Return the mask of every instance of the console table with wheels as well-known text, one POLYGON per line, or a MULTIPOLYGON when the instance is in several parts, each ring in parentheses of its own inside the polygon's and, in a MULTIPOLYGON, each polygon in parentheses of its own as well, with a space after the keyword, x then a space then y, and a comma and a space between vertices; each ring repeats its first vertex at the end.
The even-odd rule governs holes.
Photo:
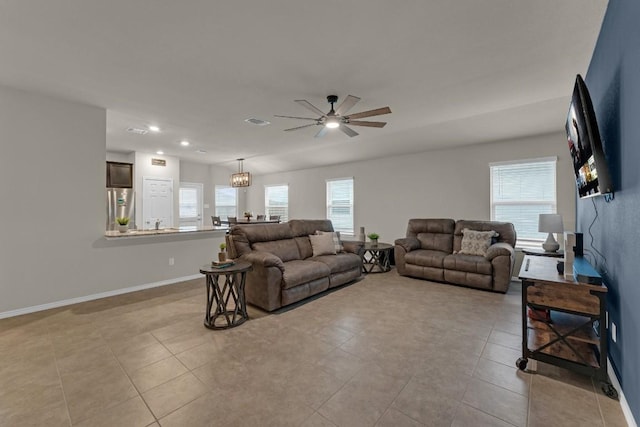
POLYGON ((522 284, 522 357, 517 360, 516 365, 520 369, 525 371, 529 358, 565 368, 591 376, 602 383, 602 391, 611 398, 617 398, 617 392, 609 380, 607 372, 607 359, 608 349, 606 321, 606 304, 607 288, 603 285, 593 285, 565 279, 564 275, 558 273, 557 268, 558 259, 538 256, 525 256, 519 274, 522 284))
POLYGON ((206 276, 206 282, 207 300, 204 324, 208 329, 225 329, 241 325, 248 319, 244 289, 246 278, 246 273, 252 269, 251 263, 246 262, 235 262, 233 265, 221 268, 217 268, 210 265, 203 266, 199 271, 206 276), (220 283, 220 278, 224 278, 224 282, 220 283), (229 307, 229 303, 234 304, 229 307))

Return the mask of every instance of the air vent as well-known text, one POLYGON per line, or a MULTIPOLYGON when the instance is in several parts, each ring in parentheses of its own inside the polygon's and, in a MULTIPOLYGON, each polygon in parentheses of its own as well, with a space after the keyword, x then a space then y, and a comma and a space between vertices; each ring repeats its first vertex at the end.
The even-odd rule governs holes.
POLYGON ((137 134, 142 135, 144 135, 148 133, 149 131, 150 130, 146 129, 130 127, 130 128, 127 129, 128 132, 137 134))
POLYGON ((244 120, 245 122, 253 124, 259 126, 265 126, 270 124, 270 122, 263 120, 255 118, 249 118, 244 120))

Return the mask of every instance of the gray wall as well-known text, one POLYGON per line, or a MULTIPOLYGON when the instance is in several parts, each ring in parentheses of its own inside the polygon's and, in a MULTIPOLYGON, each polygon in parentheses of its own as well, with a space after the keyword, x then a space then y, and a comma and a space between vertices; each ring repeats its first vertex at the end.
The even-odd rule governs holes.
POLYGON ((26 308, 175 279, 198 274, 198 267, 214 259, 224 236, 211 234, 188 237, 162 237, 108 241, 103 238, 105 218, 105 157, 106 113, 104 109, 80 104, 0 86, 0 139, 3 145, 0 160, 0 223, 4 224, 0 249, 0 317, 15 314, 26 308), (168 266, 169 257, 175 257, 175 266, 168 266))
POLYGON ((462 147, 312 169, 254 177, 253 184, 248 190, 247 201, 248 209, 257 212, 264 212, 264 185, 289 183, 289 218, 326 218, 326 180, 331 178, 354 177, 355 216, 355 227, 364 226, 367 232, 376 232, 381 235, 381 241, 390 242, 405 235, 408 218, 421 217, 444 217, 458 219, 490 219, 490 162, 557 156, 557 182, 558 212, 563 215, 566 230, 573 230, 575 214, 575 187, 570 157, 566 145, 566 135, 562 132, 512 141, 506 141, 462 147))
POLYGON ((640 23, 640 2, 636 0, 610 0, 601 31, 586 77, 586 83, 591 95, 616 193, 612 203, 606 203, 603 197, 577 201, 577 220, 579 230, 585 233, 586 249, 590 251, 589 257, 604 276, 609 290, 609 319, 617 325, 617 343, 610 341, 610 355, 621 382, 623 392, 635 419, 640 420, 640 306, 640 264, 637 260, 640 253, 640 168, 640 23))

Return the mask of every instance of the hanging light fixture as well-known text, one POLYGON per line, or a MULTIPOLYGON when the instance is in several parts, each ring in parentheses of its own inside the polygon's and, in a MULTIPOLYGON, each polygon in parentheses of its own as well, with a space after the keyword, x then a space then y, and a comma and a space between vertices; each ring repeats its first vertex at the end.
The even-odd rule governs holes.
POLYGON ((251 185, 251 176, 249 172, 243 172, 243 163, 242 163, 244 159, 240 158, 241 159, 237 159, 239 163, 238 169, 238 173, 232 174, 230 179, 232 187, 247 187, 251 185))

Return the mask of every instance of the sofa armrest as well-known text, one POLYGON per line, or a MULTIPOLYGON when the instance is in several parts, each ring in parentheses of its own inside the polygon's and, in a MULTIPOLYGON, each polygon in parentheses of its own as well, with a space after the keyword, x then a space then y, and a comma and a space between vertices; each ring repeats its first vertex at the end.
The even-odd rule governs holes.
POLYGON ((270 252, 260 251, 252 251, 241 256, 241 259, 251 263, 252 265, 257 264, 262 267, 266 268, 271 267, 276 267, 282 271, 284 271, 284 264, 282 260, 278 257, 270 252))
POLYGON ((406 250, 404 251, 409 252, 413 250, 420 249, 420 242, 417 238, 413 237, 405 237, 407 238, 396 239, 394 243, 397 245, 401 246, 406 250))
POLYGON ((356 241, 341 241, 341 243, 343 247, 345 252, 353 253, 362 256, 362 252, 364 252, 364 242, 356 241))
POLYGON ((492 260, 498 256, 502 255, 512 257, 514 254, 514 248, 507 243, 495 243, 489 247, 485 256, 488 260, 492 260))

